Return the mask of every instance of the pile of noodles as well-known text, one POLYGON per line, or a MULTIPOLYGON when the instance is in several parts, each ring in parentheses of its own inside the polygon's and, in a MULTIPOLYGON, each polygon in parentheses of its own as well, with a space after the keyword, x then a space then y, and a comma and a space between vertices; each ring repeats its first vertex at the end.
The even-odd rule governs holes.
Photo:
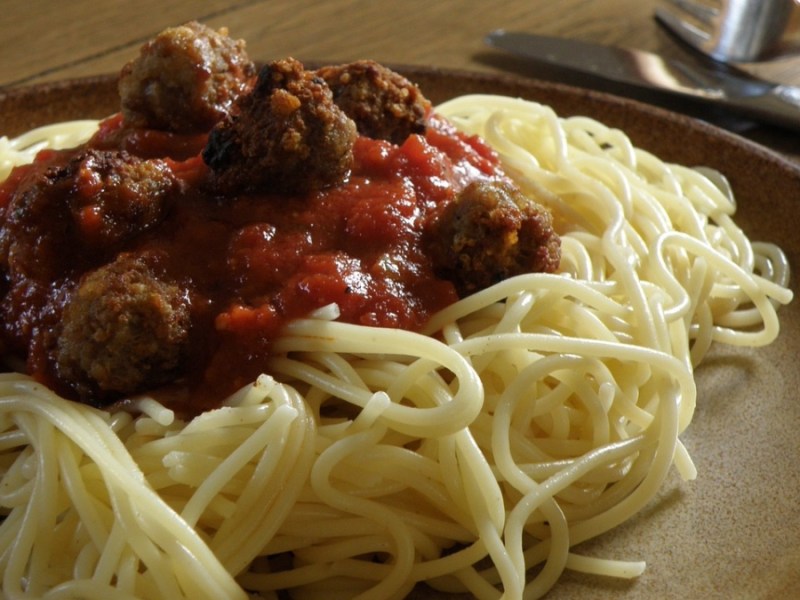
MULTIPOLYGON (((338 323, 335 305, 289 326, 263 376, 215 409, 185 423, 151 398, 136 399, 137 412, 105 412, 59 398, 21 374, 0 375, 0 577, 4 598, 177 599, 276 597, 280 589, 297 598, 398 598, 422 582, 438 592, 465 592, 476 598, 535 598, 547 593, 565 569, 630 578, 642 573, 645 564, 579 555, 571 548, 628 520, 652 500, 673 465, 686 480, 695 477, 695 468, 679 437, 692 420, 696 393, 693 371, 713 342, 749 346, 767 345, 779 334, 776 306, 790 302, 787 261, 776 246, 750 241, 732 220, 736 206, 722 179, 668 163, 632 146, 626 135, 587 118, 560 119, 545 105, 495 96, 467 96, 437 107, 463 131, 483 136, 499 154, 506 171, 524 191, 551 209, 564 247, 561 272, 515 277, 460 301, 435 316, 422 334, 338 323)), ((94 122, 32 132, 33 139, 2 141, 5 165, 31 159, 31 143, 72 145, 92 133, 94 122)))

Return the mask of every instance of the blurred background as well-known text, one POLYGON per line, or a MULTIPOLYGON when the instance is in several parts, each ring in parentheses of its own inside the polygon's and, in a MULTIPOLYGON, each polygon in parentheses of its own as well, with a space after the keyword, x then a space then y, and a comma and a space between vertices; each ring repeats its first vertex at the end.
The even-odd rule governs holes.
MULTIPOLYGON (((365 0, 177 0, 104 0, 73 0, 64 3, 47 0, 4 0, 1 5, 0 38, 3 50, 0 65, 0 90, 78 77, 117 73, 122 65, 137 54, 139 47, 162 29, 194 19, 216 28, 226 26, 233 37, 246 39, 249 54, 259 62, 287 56, 309 61, 334 63, 369 58, 394 66, 411 65, 522 75, 627 96, 708 121, 792 155, 800 154, 800 143, 771 128, 692 102, 525 60, 487 47, 483 37, 494 29, 506 29, 647 50, 669 57, 687 56, 687 49, 654 20, 655 10, 669 0, 407 0, 400 2, 365 0)), ((785 60, 743 65, 748 71, 785 83, 800 83, 800 56, 785 60)), ((696 0, 705 4, 722 0, 696 0)))

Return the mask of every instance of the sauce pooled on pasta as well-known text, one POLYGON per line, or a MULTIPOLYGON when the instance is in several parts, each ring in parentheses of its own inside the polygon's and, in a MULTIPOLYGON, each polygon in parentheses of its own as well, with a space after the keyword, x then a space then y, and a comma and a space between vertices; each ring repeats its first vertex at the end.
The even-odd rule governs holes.
POLYGON ((271 344, 288 322, 329 304, 337 304, 343 322, 418 330, 432 314, 463 296, 512 275, 534 270, 553 271, 558 265, 559 243, 546 210, 521 195, 504 176, 492 151, 479 139, 462 135, 434 113, 416 86, 383 66, 367 61, 309 71, 293 58, 272 62, 256 73, 239 43, 196 23, 165 31, 123 69, 120 83, 122 111, 102 123, 98 132, 85 146, 65 151, 42 151, 33 165, 17 168, 0 189, 1 331, 6 353, 25 360, 28 372, 66 396, 101 406, 147 390, 178 411, 191 414, 207 410, 266 370, 271 344), (172 80, 180 80, 186 90, 167 89, 172 80), (164 117, 180 109, 184 113, 172 123, 164 117))

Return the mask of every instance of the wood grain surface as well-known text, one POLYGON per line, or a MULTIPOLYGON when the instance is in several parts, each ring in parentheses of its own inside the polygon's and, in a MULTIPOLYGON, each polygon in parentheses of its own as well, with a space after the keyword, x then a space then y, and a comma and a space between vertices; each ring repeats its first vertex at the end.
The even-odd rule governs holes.
MULTIPOLYGON (((166 27, 194 19, 215 27, 227 27, 233 37, 246 39, 249 54, 259 62, 290 55, 304 61, 344 62, 366 57, 393 65, 431 66, 472 71, 503 72, 570 84, 628 96, 708 121, 754 140, 793 158, 800 158, 800 139, 795 133, 755 124, 703 106, 685 102, 522 61, 486 47, 482 37, 491 30, 502 28, 645 49, 671 56, 681 52, 675 40, 654 22, 653 11, 660 0, 406 0, 400 3, 377 0, 191 0, 123 0, 54 2, 50 0, 4 0, 0 5, 3 14, 0 20, 0 92, 11 88, 78 77, 116 73, 124 63, 136 55, 140 45, 166 27)), ((800 79, 800 57, 779 71, 800 79)))
POLYGON ((4 0, 0 31, 3 59, 0 63, 0 86, 25 84, 115 71, 138 51, 140 44, 164 28, 195 18, 213 27, 227 26, 232 35, 246 39, 251 56, 263 60, 290 55, 303 59, 348 60, 366 57, 390 62, 474 69, 492 69, 479 59, 485 51, 481 37, 492 28, 511 28, 611 43, 625 43, 657 50, 670 42, 652 20, 653 2, 640 0, 524 0, 488 1, 465 0, 407 0, 400 2, 365 0, 240 0, 169 0, 106 1, 76 0, 66 3, 43 0, 4 0))

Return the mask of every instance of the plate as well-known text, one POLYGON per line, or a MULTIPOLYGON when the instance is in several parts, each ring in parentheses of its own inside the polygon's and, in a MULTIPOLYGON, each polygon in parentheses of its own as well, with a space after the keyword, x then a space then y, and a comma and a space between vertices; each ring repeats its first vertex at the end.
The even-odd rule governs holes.
MULTIPOLYGON (((697 481, 683 483, 674 472, 656 500, 632 520, 600 538, 580 545, 576 550, 603 557, 647 561, 647 571, 638 579, 627 581, 565 573, 548 598, 592 599, 711 598, 788 598, 800 587, 800 373, 796 363, 800 353, 800 300, 780 310, 782 331, 778 340, 766 348, 741 350, 718 346, 697 372, 699 399, 694 420, 682 438, 699 470, 697 481)), ((561 116, 584 114, 625 131, 635 144, 668 161, 716 168, 728 176, 738 202, 736 221, 752 239, 775 242, 785 250, 792 265, 800 265, 797 204, 800 193, 800 167, 770 150, 703 122, 642 103, 585 89, 515 77, 418 67, 394 67, 414 81, 434 103, 465 93, 492 93, 522 97, 551 105, 561 116)), ((12 136, 34 126, 65 119, 103 117, 117 109, 116 84, 114 75, 39 85, 0 93, 0 134, 12 136)), ((419 589, 413 596, 430 599, 431 593, 419 589)))

